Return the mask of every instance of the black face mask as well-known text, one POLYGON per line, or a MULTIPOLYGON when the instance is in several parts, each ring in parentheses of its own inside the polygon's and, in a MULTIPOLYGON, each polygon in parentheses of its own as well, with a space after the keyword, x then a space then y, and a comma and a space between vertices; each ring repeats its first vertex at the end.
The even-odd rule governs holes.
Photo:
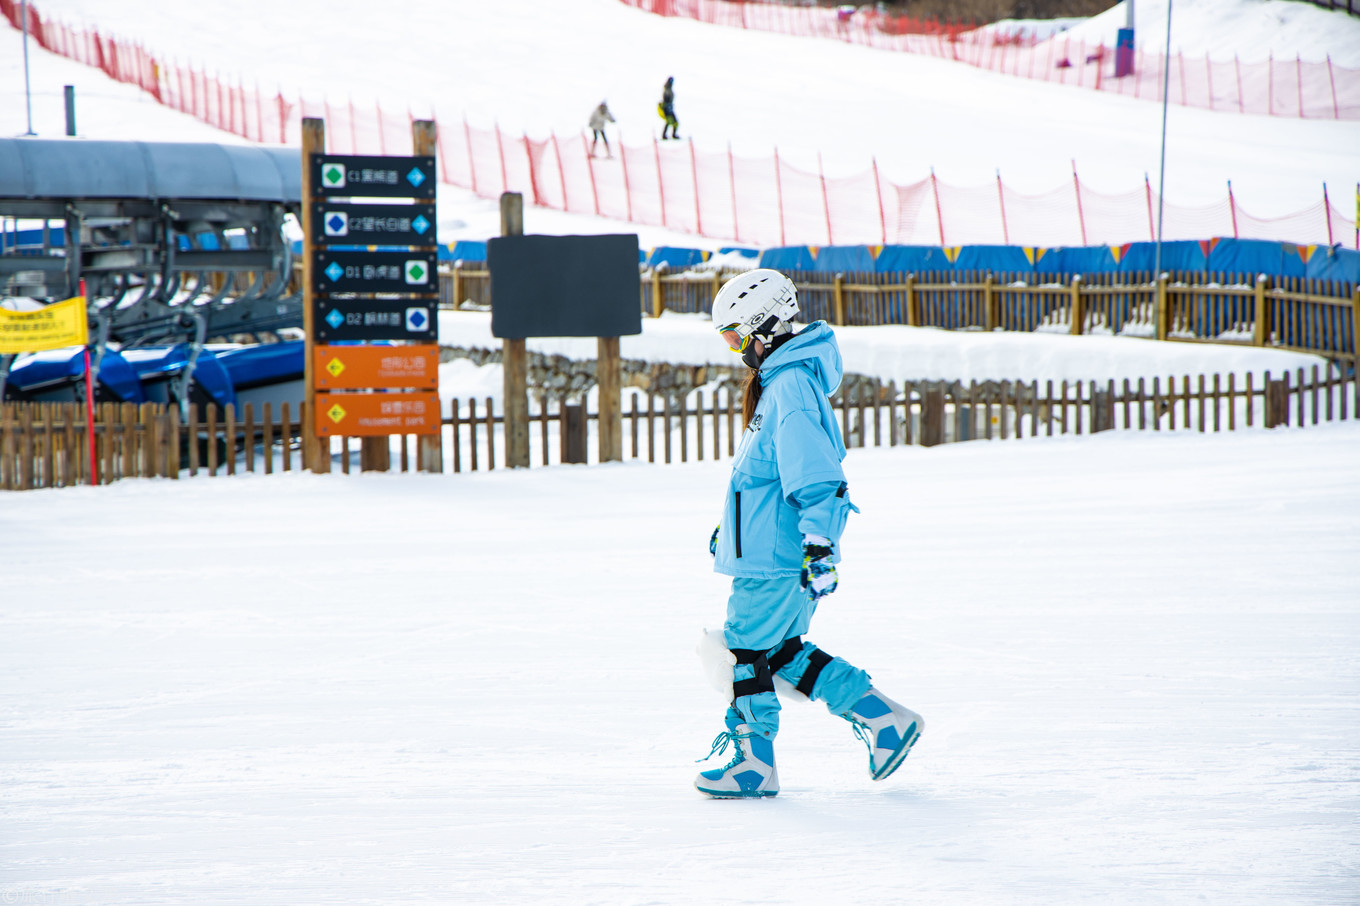
POLYGON ((757 356, 756 349, 756 341, 753 339, 742 353, 742 360, 748 367, 754 370, 759 368, 762 360, 767 349, 763 349, 761 354, 757 356))

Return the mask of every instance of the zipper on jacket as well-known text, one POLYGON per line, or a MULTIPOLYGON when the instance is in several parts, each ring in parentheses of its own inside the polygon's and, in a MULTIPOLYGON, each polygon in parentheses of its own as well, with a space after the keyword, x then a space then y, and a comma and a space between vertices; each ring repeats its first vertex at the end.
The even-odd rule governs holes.
POLYGON ((742 558, 741 545, 741 527, 742 523, 741 510, 741 491, 735 492, 735 552, 736 558, 742 558))

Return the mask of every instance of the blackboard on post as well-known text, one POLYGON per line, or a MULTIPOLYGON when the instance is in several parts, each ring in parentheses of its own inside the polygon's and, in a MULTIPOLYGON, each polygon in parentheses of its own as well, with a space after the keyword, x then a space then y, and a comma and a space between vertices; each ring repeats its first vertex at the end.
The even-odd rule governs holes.
POLYGON ((638 238, 634 233, 581 236, 520 235, 495 237, 488 240, 487 257, 492 293, 492 335, 498 338, 563 337, 617 337, 641 334, 641 315, 638 284, 638 238))

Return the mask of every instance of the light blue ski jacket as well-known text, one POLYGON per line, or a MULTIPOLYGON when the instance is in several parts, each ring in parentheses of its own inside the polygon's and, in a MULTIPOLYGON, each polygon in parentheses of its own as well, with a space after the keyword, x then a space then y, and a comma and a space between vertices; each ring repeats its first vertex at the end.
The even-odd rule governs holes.
POLYGON ((839 386, 843 375, 841 355, 832 329, 822 320, 808 325, 769 355, 759 372, 763 393, 737 451, 717 539, 715 571, 733 576, 769 579, 801 572, 803 535, 820 535, 834 542, 833 561, 839 561, 839 540, 850 511, 858 511, 850 501, 841 464, 846 452, 828 396, 839 386))

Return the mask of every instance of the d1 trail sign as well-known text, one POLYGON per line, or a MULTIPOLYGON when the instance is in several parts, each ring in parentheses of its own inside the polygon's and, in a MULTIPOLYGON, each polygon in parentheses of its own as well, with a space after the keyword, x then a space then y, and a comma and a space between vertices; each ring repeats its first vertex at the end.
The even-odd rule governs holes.
POLYGON ((313 195, 320 198, 343 197, 366 197, 434 199, 436 195, 435 158, 421 156, 409 157, 349 156, 313 154, 311 158, 313 195))
POLYGON ((313 290, 320 295, 340 293, 419 295, 429 295, 438 293, 437 256, 433 251, 390 252, 348 252, 313 249, 313 290))

